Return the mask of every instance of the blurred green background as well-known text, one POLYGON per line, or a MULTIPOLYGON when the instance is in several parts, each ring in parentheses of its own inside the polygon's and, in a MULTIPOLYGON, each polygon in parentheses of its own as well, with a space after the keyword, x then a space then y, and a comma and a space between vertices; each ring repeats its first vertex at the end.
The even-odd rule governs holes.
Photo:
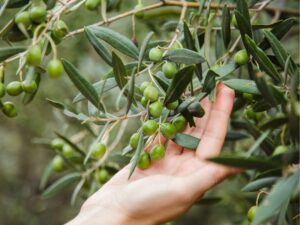
MULTIPOLYGON (((54 155, 53 151, 46 145, 35 144, 36 141, 44 140, 49 141, 55 137, 54 131, 65 131, 71 135, 81 128, 68 128, 64 117, 45 101, 46 97, 64 102, 70 102, 77 92, 66 76, 55 81, 43 76, 40 89, 34 101, 27 106, 23 106, 20 99, 14 98, 20 115, 14 119, 9 119, 0 113, 0 224, 7 225, 49 225, 62 224, 75 216, 83 200, 77 202, 76 206, 70 207, 72 188, 67 189, 55 197, 48 199, 42 199, 39 187, 40 178, 44 168, 54 155)), ((239 191, 246 181, 242 175, 226 181, 220 185, 208 195, 222 197, 222 201, 218 204, 204 204, 194 206, 188 213, 178 220, 175 224, 214 225, 241 224, 250 205, 255 200, 255 196, 247 196, 248 202, 239 191)), ((83 34, 69 38, 58 46, 59 57, 66 58, 75 64, 90 81, 94 82, 99 80, 108 69, 88 43, 83 34)), ((101 20, 101 12, 91 12, 80 6, 78 10, 63 17, 67 24, 73 30, 101 20)), ((157 39, 161 36, 160 26, 166 17, 159 20, 147 21, 137 21, 137 39, 140 43, 150 28, 155 28, 157 39)), ((291 38, 285 38, 284 42, 289 52, 293 54, 297 63, 299 63, 299 29, 295 29, 291 38)), ((130 17, 111 24, 110 27, 130 37, 131 33, 131 19, 130 17)), ((8 66, 6 74, 6 82, 16 80, 15 70, 18 63, 14 62, 8 66)), ((299 8, 299 1, 275 1, 275 4, 285 7, 299 8)), ((16 10, 9 10, 2 15, 0 23, 1 28, 15 14, 16 10)), ((125 0, 120 11, 125 11, 134 7, 137 1, 133 0, 125 0)), ((270 22, 269 15, 263 15, 261 19, 270 22)), ((9 46, 4 41, 0 41, 0 47, 9 46)), ((227 143, 227 149, 231 148, 233 143, 227 143)), ((29 45, 31 42, 25 41, 21 45, 29 45)), ((241 146, 246 147, 250 142, 245 142, 241 146)), ((111 16, 120 12, 114 12, 107 14, 111 16)), ((156 1, 143 1, 148 4, 156 1)))

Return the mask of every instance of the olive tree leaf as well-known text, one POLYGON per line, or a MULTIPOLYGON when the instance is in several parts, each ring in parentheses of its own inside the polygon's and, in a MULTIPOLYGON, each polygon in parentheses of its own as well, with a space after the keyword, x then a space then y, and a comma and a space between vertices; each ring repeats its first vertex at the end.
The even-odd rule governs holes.
POLYGON ((251 80, 241 79, 230 79, 223 82, 226 86, 227 86, 235 90, 236 91, 243 93, 247 93, 256 95, 260 95, 260 92, 257 87, 255 82, 251 80))
POLYGON ((65 136, 57 132, 55 132, 57 136, 63 140, 68 144, 74 149, 74 151, 78 152, 81 156, 85 157, 85 155, 86 155, 84 151, 82 150, 74 143, 65 136))
POLYGON ((58 109, 63 110, 66 108, 67 108, 64 104, 55 100, 54 100, 47 98, 46 99, 46 100, 49 104, 58 109))
POLYGON ((27 49, 24 47, 7 47, 3 48, 0 48, 0 61, 6 60, 8 58, 17 54, 21 52, 23 52, 27 49))
POLYGON ((225 139, 227 140, 225 141, 236 141, 244 139, 249 138, 249 136, 241 132, 230 130, 229 130, 226 135, 225 139))
POLYGON ((216 87, 216 77, 217 75, 213 70, 209 70, 204 79, 203 87, 203 91, 209 93, 216 87))
POLYGON ((142 151, 143 151, 144 147, 144 137, 143 132, 140 131, 139 134, 139 138, 138 143, 134 156, 132 157, 132 161, 130 170, 128 178, 129 180, 134 171, 137 165, 142 151))
POLYGON ((231 27, 230 29, 231 19, 230 10, 228 8, 226 4, 225 4, 222 11, 222 35, 225 47, 227 48, 230 42, 231 38, 231 27))
POLYGON ((225 78, 228 74, 229 75, 236 70, 239 66, 235 63, 227 63, 229 64, 222 65, 215 69, 214 68, 214 73, 215 73, 220 76, 215 79, 220 80, 221 80, 225 78))
POLYGON ((273 64, 267 56, 265 52, 257 46, 255 42, 248 36, 246 34, 245 40, 246 38, 246 44, 248 48, 249 51, 254 58, 257 62, 261 68, 263 70, 271 77, 277 82, 281 82, 282 81, 282 77, 281 76, 273 64))
POLYGON ((299 177, 300 173, 298 169, 295 173, 286 178, 284 178, 277 182, 266 197, 258 208, 255 214, 252 224, 255 225, 259 225, 278 213, 278 212, 283 204, 284 206, 290 199, 290 198, 294 192, 298 187, 299 183, 299 177))
POLYGON ((258 191, 262 188, 269 187, 273 185, 279 178, 279 177, 275 176, 277 177, 268 177, 255 180, 249 183, 244 187, 242 189, 243 192, 254 192, 258 191))
POLYGON ((114 48, 126 55, 135 59, 138 59, 139 55, 139 51, 137 47, 134 45, 132 41, 125 36, 117 32, 105 27, 94 26, 90 26, 86 28, 86 29, 93 33, 95 36, 101 39, 109 44, 114 48))
POLYGON ((52 168, 52 162, 50 161, 44 170, 42 175, 41 178, 39 186, 39 189, 43 190, 45 188, 50 177, 53 173, 54 172, 52 168))
POLYGON ((181 48, 183 49, 177 49, 169 51, 167 53, 164 57, 166 60, 178 63, 189 64, 187 65, 193 64, 197 64, 205 62, 205 59, 197 52, 187 49, 181 48))
POLYGON ((258 127, 262 130, 271 129, 276 129, 281 126, 282 126, 288 122, 288 118, 284 116, 281 116, 276 118, 276 117, 271 119, 266 122, 265 122, 258 127))
POLYGON ((53 196, 66 187, 72 184, 81 179, 81 174, 77 172, 73 173, 71 173, 64 176, 59 179, 46 189, 42 194, 43 197, 48 198, 53 196))
POLYGON ((249 8, 246 0, 241 0, 237 1, 236 11, 237 10, 242 16, 243 14, 243 16, 247 22, 248 23, 250 24, 250 16, 249 11, 248 7, 249 8))
POLYGON ((176 144, 182 147, 193 150, 196 150, 199 144, 200 141, 201 140, 190 135, 181 133, 177 133, 174 138, 175 139, 172 139, 176 144))
POLYGON ((128 101, 126 110, 126 114, 128 113, 130 109, 133 102, 134 102, 135 80, 135 70, 133 70, 131 75, 129 83, 128 92, 127 101, 128 101))
POLYGON ((112 55, 110 51, 99 41, 94 33, 90 30, 86 28, 84 30, 87 38, 91 44, 94 48, 95 50, 108 65, 112 66, 112 55))
POLYGON ((81 189, 82 189, 83 186, 85 182, 85 180, 83 177, 78 184, 76 186, 72 194, 71 200, 71 204, 72 206, 74 205, 79 194, 81 189))
POLYGON ((153 76, 161 88, 166 92, 168 89, 170 85, 170 82, 163 78, 164 74, 163 76, 158 76, 158 73, 157 75, 153 75, 153 76))
POLYGON ((112 60, 113 68, 115 79, 118 85, 121 90, 123 89, 127 82, 126 78, 125 78, 127 75, 125 67, 122 61, 119 56, 117 56, 113 51, 112 56, 112 60))
POLYGON ((149 43, 154 33, 155 32, 149 32, 143 41, 141 45, 141 48, 139 53, 138 62, 138 71, 140 71, 140 67, 142 62, 149 43))
POLYGON ((175 75, 166 93, 165 99, 164 102, 165 105, 169 103, 177 100, 182 94, 192 79, 194 70, 194 66, 188 66, 178 71, 175 75))
POLYGON ((73 83, 82 94, 91 102, 94 106, 102 111, 104 111, 104 108, 100 102, 96 91, 90 82, 88 81, 81 75, 79 70, 73 65, 68 61, 64 59, 62 59, 62 62, 64 66, 64 68, 69 77, 73 83))

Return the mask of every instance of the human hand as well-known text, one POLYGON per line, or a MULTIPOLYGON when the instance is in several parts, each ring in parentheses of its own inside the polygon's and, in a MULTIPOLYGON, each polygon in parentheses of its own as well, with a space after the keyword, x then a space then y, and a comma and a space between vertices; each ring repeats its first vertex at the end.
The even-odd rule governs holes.
POLYGON ((92 225, 112 224, 133 225, 137 224, 150 225, 159 224, 166 222, 175 218, 187 211, 204 193, 228 176, 237 172, 237 170, 232 168, 221 166, 205 160, 206 158, 218 155, 222 148, 227 130, 228 121, 232 110, 234 98, 234 92, 222 84, 218 84, 216 101, 213 103, 206 98, 200 103, 205 111, 205 116, 196 120, 196 127, 187 128, 184 133, 200 138, 201 140, 196 151, 184 149, 173 142, 169 140, 166 146, 166 156, 160 161, 152 162, 151 166, 146 170, 136 169, 131 178, 128 180, 130 165, 127 166, 120 171, 107 183, 98 191, 85 202, 78 216, 68 224, 73 225, 85 224, 92 225))

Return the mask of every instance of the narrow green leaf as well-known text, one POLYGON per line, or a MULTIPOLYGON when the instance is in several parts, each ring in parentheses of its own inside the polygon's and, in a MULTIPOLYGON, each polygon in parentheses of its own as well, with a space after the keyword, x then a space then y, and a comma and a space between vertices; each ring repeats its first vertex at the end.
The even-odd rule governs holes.
POLYGON ((192 79, 194 70, 194 66, 188 66, 178 71, 175 75, 170 86, 169 87, 166 93, 166 96, 164 102, 165 105, 171 102, 175 101, 180 98, 180 97, 192 79))
POLYGON ((134 98, 135 84, 135 70, 133 70, 130 78, 128 90, 127 103, 126 114, 128 113, 130 109, 133 102, 134 102, 134 98))
POLYGON ((227 6, 226 4, 223 8, 222 15, 222 34, 225 47, 227 48, 230 42, 231 38, 231 27, 230 29, 231 22, 231 18, 230 11, 227 6))
POLYGON ((187 24, 184 21, 183 29, 184 27, 184 39, 186 47, 191 50, 196 51, 194 40, 191 33, 189 28, 187 24))
POLYGON ((17 54, 21 52, 23 52, 27 49, 24 47, 7 47, 5 48, 1 48, 0 51, 0 61, 6 60, 8 58, 17 54))
POLYGON ((84 151, 82 150, 74 143, 65 136, 57 132, 55 132, 58 137, 62 139, 68 144, 77 152, 82 156, 85 157, 85 155, 86 155, 84 151))
POLYGON ((157 73, 157 75, 153 75, 153 76, 158 83, 161 88, 166 92, 168 89, 170 85, 170 82, 163 78, 164 74, 163 76, 159 76, 157 73))
POLYGON ((282 81, 282 77, 281 76, 273 64, 262 49, 259 48, 256 44, 250 37, 246 35, 245 40, 246 38, 246 44, 250 52, 261 68, 263 70, 271 77, 277 82, 281 82, 282 81))
POLYGON ((88 29, 85 28, 84 30, 87 38, 91 44, 94 48, 95 50, 108 65, 112 66, 112 55, 110 51, 98 40, 95 34, 88 29))
POLYGON ((200 140, 200 139, 193 137, 193 136, 181 133, 177 133, 173 140, 176 144, 182 147, 193 150, 196 150, 199 144, 200 140))
POLYGON ((284 117, 280 116, 282 117, 272 118, 266 122, 265 122, 261 125, 258 127, 262 130, 271 129, 276 129, 280 127, 281 126, 282 126, 288 122, 288 118, 286 117, 284 117))
POLYGON ((187 109, 192 103, 202 101, 200 100, 204 99, 207 95, 208 94, 203 92, 201 93, 197 96, 195 98, 195 96, 185 99, 178 107, 176 111, 176 113, 181 113, 186 110, 187 110, 187 109))
POLYGON ((272 189, 262 203, 258 208, 255 214, 252 224, 255 225, 259 225, 278 213, 279 209, 289 201, 291 196, 298 187, 299 183, 299 176, 300 174, 298 169, 295 173, 286 178, 281 179, 272 189))
POLYGON ((241 12, 237 11, 235 11, 235 15, 239 29, 239 30, 241 34, 242 40, 246 48, 248 47, 245 44, 245 36, 248 35, 250 37, 252 37, 252 29, 251 25, 250 20, 248 21, 241 12))
POLYGON ((126 55, 131 57, 135 59, 138 59, 139 55, 139 51, 137 47, 134 45, 132 41, 125 36, 117 32, 105 27, 94 26, 90 26, 86 28, 86 29, 93 33, 99 38, 106 42, 119 51, 125 54, 126 55))
POLYGON ((270 134, 270 130, 268 130, 264 132, 258 137, 260 138, 257 138, 255 142, 248 151, 246 155, 249 156, 251 156, 256 149, 262 144, 269 135, 270 134))
POLYGON ((126 75, 127 77, 126 70, 122 61, 119 56, 117 56, 113 51, 112 56, 112 60, 113 68, 115 79, 118 85, 121 90, 123 89, 127 82, 126 77, 125 79, 126 75))
POLYGON ((210 70, 209 70, 204 79, 203 87, 203 91, 207 93, 210 93, 216 86, 216 78, 217 74, 214 71, 210 70))
POLYGON ((218 67, 218 68, 214 70, 214 73, 219 74, 217 75, 221 76, 216 79, 219 80, 223 79, 228 75, 229 75, 236 70, 239 66, 237 64, 233 63, 227 63, 229 64, 222 65, 218 67))
POLYGON ((85 79, 80 73, 78 69, 73 66, 70 62, 64 59, 62 59, 62 60, 64 67, 65 70, 71 80, 80 92, 91 102, 94 106, 102 111, 104 111, 104 108, 100 102, 96 91, 90 82, 85 79))
POLYGON ((260 95, 260 93, 257 87, 255 82, 251 80, 241 79, 230 79, 225 81, 224 80, 224 84, 229 87, 235 90, 236 91, 243 93, 247 93, 256 95, 260 95))
POLYGON ((140 67, 142 63, 145 53, 147 49, 148 44, 150 41, 154 33, 155 32, 149 32, 143 41, 141 45, 141 48, 139 53, 138 62, 138 71, 140 71, 140 67))
POLYGON ((250 137, 248 135, 241 132, 230 130, 232 131, 228 131, 226 135, 226 141, 236 141, 248 138, 250 137))
POLYGON ((54 107, 58 109, 62 110, 66 108, 64 104, 60 102, 53 100, 52 100, 48 98, 46 98, 46 101, 54 107))
POLYGON ((78 184, 76 186, 72 194, 71 200, 71 204, 73 207, 79 194, 81 189, 82 189, 83 186, 85 182, 85 180, 83 177, 78 184))
POLYGON ((265 177, 267 178, 263 178, 255 180, 249 183, 244 187, 242 189, 243 192, 254 192, 258 191, 263 188, 268 187, 269 187, 275 183, 279 178, 280 177, 265 177))
POLYGON ((241 16, 242 14, 243 16, 248 23, 250 24, 250 16, 249 11, 248 7, 249 8, 246 0, 238 0, 236 4, 237 4, 236 9, 239 13, 240 11, 241 16))
POLYGON ((198 53, 194 51, 187 49, 181 48, 183 49, 177 49, 169 51, 167 53, 164 57, 164 59, 174 62, 179 63, 188 64, 197 64, 205 62, 205 59, 198 53))
MULTIPOLYGON (((28 4, 29 2, 29 0, 9 0, 9 3, 7 4, 7 8, 19 8, 28 4)), ((3 5, 1 4, 0 4, 1 7, 3 5)))
POLYGON ((81 176, 81 174, 76 172, 77 173, 74 173, 68 174, 62 177, 55 182, 44 191, 42 195, 43 197, 48 198, 53 196, 66 187, 74 183, 79 180, 80 180, 81 176))
POLYGON ((42 175, 41 178, 39 186, 39 189, 43 190, 45 188, 50 177, 53 173, 54 172, 52 168, 52 161, 49 163, 48 164, 44 170, 42 175))
POLYGON ((138 144, 134 155, 132 158, 131 166, 128 179, 130 179, 130 178, 134 171, 137 165, 142 151, 143 151, 144 147, 144 137, 143 132, 140 132, 138 144))

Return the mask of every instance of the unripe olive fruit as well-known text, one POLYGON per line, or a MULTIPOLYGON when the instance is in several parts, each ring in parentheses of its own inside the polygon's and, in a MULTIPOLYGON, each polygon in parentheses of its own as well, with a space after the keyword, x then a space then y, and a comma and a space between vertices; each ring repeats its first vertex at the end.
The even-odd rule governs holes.
POLYGON ((138 167, 143 170, 143 169, 147 169, 150 165, 151 163, 150 156, 147 152, 143 152, 140 156, 139 160, 138 161, 138 167))
POLYGON ((63 65, 60 60, 56 59, 52 59, 48 64, 47 67, 47 71, 48 75, 52 78, 56 78, 61 76, 63 72, 64 68, 63 70, 63 65))
POLYGON ((58 155, 54 157, 52 161, 51 166, 54 171, 59 172, 63 170, 64 166, 64 161, 62 157, 58 155))
POLYGON ((253 99, 253 95, 249 93, 243 93, 243 98, 248 101, 251 102, 253 99))
POLYGON ((183 48, 182 43, 181 45, 180 41, 176 40, 176 42, 172 45, 171 50, 175 50, 178 49, 183 48))
POLYGON ((142 97, 141 102, 142 106, 147 107, 147 105, 149 100, 148 100, 144 97, 142 97))
POLYGON ((101 169, 101 170, 95 172, 95 177, 97 181, 101 184, 104 184, 109 180, 110 176, 109 172, 105 169, 101 169))
POLYGON ((39 45, 35 45, 37 46, 34 46, 30 49, 29 50, 26 56, 26 60, 28 64, 36 66, 40 65, 42 58, 42 51, 39 45))
POLYGON ((149 121, 144 122, 143 127, 143 132, 147 135, 151 135, 155 133, 158 127, 158 125, 156 121, 154 120, 147 120, 149 121))
POLYGON ((31 8, 29 12, 30 16, 30 18, 33 22, 37 23, 41 23, 45 21, 47 12, 46 8, 42 6, 35 6, 31 8))
MULTIPOLYGON (((138 11, 140 12, 136 12, 135 15, 135 16, 139 18, 143 18, 145 14, 144 15, 144 11, 138 11)), ((142 9, 144 7, 143 4, 138 4, 133 8, 136 10, 142 9)))
POLYGON ((245 107, 243 114, 244 112, 244 116, 248 119, 254 119, 255 117, 255 113, 251 107, 247 107, 246 109, 245 107))
POLYGON ((15 18, 15 23, 19 25, 21 25, 21 24, 25 26, 26 27, 28 27, 32 22, 30 18, 30 15, 28 11, 24 11, 22 12, 17 14, 15 18))
POLYGON ((146 81, 144 81, 140 86, 139 88, 141 92, 142 93, 143 93, 145 89, 149 86, 153 86, 152 85, 150 82, 146 81))
POLYGON ((85 7, 89 10, 96 10, 101 3, 101 0, 86 0, 85 5, 85 7))
POLYGON ((170 110, 173 110, 177 108, 179 104, 179 102, 178 101, 174 101, 174 102, 169 103, 165 106, 170 110))
POLYGON ((220 66, 219 64, 216 64, 212 66, 211 65, 210 70, 211 70, 215 72, 220 66))
POLYGON ((182 132, 184 129, 185 131, 185 129, 187 125, 187 120, 182 116, 178 116, 180 117, 175 118, 172 123, 173 123, 173 124, 175 127, 177 132, 182 132))
POLYGON ((146 99, 151 101, 152 102, 156 101, 157 100, 159 96, 159 92, 158 92, 157 88, 154 87, 150 85, 151 86, 146 87, 146 88, 143 93, 143 94, 146 99))
POLYGON ((60 151, 62 150, 64 145, 64 141, 63 140, 59 138, 56 138, 52 140, 51 145, 52 148, 60 151))
POLYGON ((7 116, 13 118, 11 117, 16 117, 17 115, 17 111, 15 106, 13 102, 4 102, 3 105, 2 112, 7 116))
POLYGON ((284 145, 280 145, 276 147, 272 155, 275 156, 273 155, 277 155, 287 152, 289 148, 287 148, 289 147, 284 145))
POLYGON ((260 121, 264 119, 265 115, 265 112, 257 112, 256 111, 255 116, 256 121, 260 121))
POLYGON ((258 207, 257 206, 253 206, 248 210, 247 217, 248 221, 251 222, 252 222, 252 221, 254 218, 256 211, 258 207))
POLYGON ((131 137, 129 143, 132 148, 135 149, 137 148, 138 143, 140 136, 140 134, 138 133, 134 133, 131 137))
POLYGON ((235 53, 234 58, 234 62, 240 65, 242 65, 248 62, 249 58, 247 51, 244 49, 242 49, 235 53))
POLYGON ((234 14, 232 18, 232 23, 234 27, 238 28, 238 24, 236 18, 236 17, 234 14))
POLYGON ((0 83, 0 98, 1 98, 5 95, 6 91, 5 85, 1 82, 0 83))
POLYGON ((52 36, 57 37, 55 38, 62 39, 68 32, 68 28, 65 22, 61 20, 56 21, 53 25, 52 32, 52 36))
POLYGON ((173 124, 169 123, 162 123, 161 126, 161 131, 164 137, 168 138, 169 139, 173 139, 175 136, 177 132, 176 128, 173 124))
POLYGON ((149 106, 149 114, 154 117, 159 117, 161 115, 163 108, 163 104, 159 101, 158 101, 151 103, 149 106))
POLYGON ((104 153, 105 155, 106 149, 106 145, 102 143, 97 143, 95 147, 92 150, 92 156, 96 158, 99 158, 103 157, 104 153))
POLYGON ((68 144, 66 144, 63 146, 62 153, 65 157, 70 157, 74 156, 75 153, 73 148, 68 144))
POLYGON ((177 72, 177 69, 175 64, 170 62, 165 62, 162 67, 162 70, 164 74, 167 78, 172 79, 177 72))
POLYGON ((10 95, 12 96, 16 96, 22 93, 23 89, 22 88, 22 83, 18 81, 12 81, 14 82, 10 82, 6 87, 6 92, 10 95))
POLYGON ((161 160, 165 155, 165 146, 162 144, 157 144, 151 149, 150 154, 150 158, 153 160, 161 160))
POLYGON ((22 88, 24 92, 28 93, 32 93, 36 91, 37 89, 37 85, 36 81, 33 80, 29 82, 25 81, 22 82, 22 88))
POLYGON ((157 62, 162 60, 163 54, 162 50, 160 48, 156 47, 154 48, 152 48, 149 52, 149 59, 154 62, 157 62))

